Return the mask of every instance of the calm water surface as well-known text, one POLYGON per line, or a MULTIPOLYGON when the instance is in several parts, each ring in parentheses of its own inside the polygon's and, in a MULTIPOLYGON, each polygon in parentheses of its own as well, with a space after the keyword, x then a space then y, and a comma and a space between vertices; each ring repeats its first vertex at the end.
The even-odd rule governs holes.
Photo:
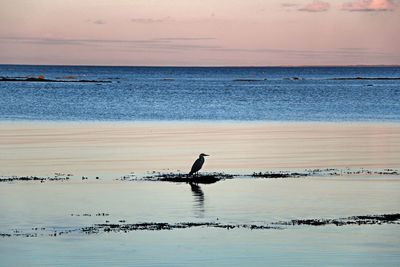
POLYGON ((115 179, 133 172, 139 175, 149 171, 167 172, 172 171, 188 172, 193 162, 201 151, 210 154, 204 166, 204 171, 210 171, 248 174, 255 171, 278 170, 296 170, 301 171, 307 168, 364 168, 371 169, 400 168, 400 125, 395 123, 282 123, 226 122, 222 123, 208 122, 145 122, 82 123, 72 122, 0 122, 0 151, 1 175, 31 175, 48 176, 57 172, 74 174, 77 180, 83 175, 88 176, 92 179, 97 176, 109 179, 115 179))
MULTIPOLYGON (((397 213, 400 202, 400 180, 381 177, 370 177, 366 179, 361 177, 325 178, 274 180, 263 179, 257 180, 240 179, 230 180, 211 185, 201 185, 202 196, 191 190, 189 185, 149 182, 93 182, 4 184, 0 188, 0 208, 7 218, 2 218, 0 226, 4 233, 17 229, 28 231, 33 227, 46 227, 50 233, 53 229, 76 229, 96 223, 103 223, 107 220, 114 224, 123 219, 127 223, 150 222, 180 222, 217 221, 224 223, 266 223, 297 218, 337 218, 360 214, 397 213), (70 216, 70 214, 94 214, 99 212, 110 213, 107 217, 70 216)), ((140 266, 175 265, 196 266, 204 264, 215 266, 240 266, 245 263, 254 266, 263 266, 267 263, 274 265, 297 266, 321 265, 326 266, 346 265, 357 266, 395 266, 400 258, 399 232, 396 225, 375 225, 371 226, 317 227, 291 227, 281 230, 233 230, 202 228, 155 232, 140 231, 127 233, 87 235, 73 233, 67 236, 28 238, 3 238, 0 244, 0 252, 3 266, 29 265, 34 266, 71 266, 75 264, 89 266, 108 266, 113 263, 122 266, 140 266)))
POLYGON ((187 171, 199 153, 204 152, 212 155, 206 162, 203 170, 236 173, 272 170, 303 170, 307 168, 364 168, 371 169, 400 168, 400 80, 334 80, 334 78, 400 78, 400 67, 221 68, 174 68, 23 66, 0 65, 0 76, 25 78, 43 75, 48 79, 112 81, 109 83, 70 83, 0 82, 0 175, 34 175, 47 176, 59 172, 75 174, 69 182, 21 183, 0 183, 0 233, 33 232, 32 228, 46 228, 39 237, 0 237, 0 266, 400 266, 400 233, 398 225, 300 227, 294 226, 283 229, 250 230, 240 229, 193 228, 168 231, 143 231, 86 235, 76 231, 67 235, 47 236, 56 230, 75 230, 98 223, 124 221, 128 223, 151 222, 217 222, 235 224, 268 224, 276 221, 306 218, 339 218, 357 215, 399 213, 400 199, 400 179, 396 176, 367 176, 317 177, 302 179, 234 179, 196 188, 185 184, 121 181, 114 180, 132 172, 142 174, 148 171, 187 171), (89 180, 81 181, 81 175, 89 176, 89 180), (110 216, 93 216, 97 213, 106 213, 110 216))
POLYGON ((15 77, 36 77, 41 74, 50 79, 79 80, 104 80, 112 83, 76 83, 0 82, 0 120, 8 120, 119 121, 134 121, 141 120, 162 121, 180 120, 289 121, 400 121, 400 80, 331 80, 335 78, 400 78, 400 67, 333 67, 279 68, 275 67, 255 68, 181 68, 101 67, 47 66, 20 66, 0 65, 0 76, 15 77), (239 79, 251 80, 244 82, 239 79), (294 77, 300 80, 290 80, 294 77))

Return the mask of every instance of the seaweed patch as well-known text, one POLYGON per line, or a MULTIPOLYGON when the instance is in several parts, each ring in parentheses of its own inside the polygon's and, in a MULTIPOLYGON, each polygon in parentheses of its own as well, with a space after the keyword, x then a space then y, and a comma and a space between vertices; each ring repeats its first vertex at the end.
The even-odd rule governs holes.
POLYGON ((400 224, 400 216, 399 212, 394 214, 373 215, 355 216, 350 217, 335 219, 297 219, 289 221, 278 222, 272 223, 275 225, 301 225, 318 226, 333 225, 337 226, 354 225, 364 225, 387 224, 400 224))
POLYGON ((54 237, 73 233, 77 234, 81 233, 86 234, 115 233, 126 233, 134 231, 159 231, 183 229, 196 228, 216 228, 228 230, 238 229, 251 230, 284 230, 291 226, 327 226, 331 225, 338 226, 354 226, 375 225, 400 225, 400 213, 392 214, 354 216, 335 219, 325 219, 321 218, 315 219, 296 219, 288 221, 283 221, 261 224, 229 224, 217 222, 180 222, 176 223, 156 222, 126 223, 126 220, 119 220, 118 223, 111 223, 107 220, 106 223, 94 224, 90 226, 78 227, 33 227, 28 230, 13 229, 11 233, 0 232, 0 237, 6 238, 9 237, 28 237, 49 236, 54 237))

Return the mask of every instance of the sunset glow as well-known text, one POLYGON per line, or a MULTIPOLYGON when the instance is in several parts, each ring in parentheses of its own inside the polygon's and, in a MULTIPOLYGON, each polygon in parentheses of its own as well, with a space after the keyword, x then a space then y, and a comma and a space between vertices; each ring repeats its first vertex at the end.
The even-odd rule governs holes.
POLYGON ((0 64, 69 64, 102 65, 169 65, 232 66, 254 65, 263 66, 286 65, 339 65, 378 64, 396 65, 400 63, 400 0, 314 0, 272 1, 251 0, 247 1, 231 0, 170 0, 121 0, 117 1, 95 0, 72 1, 58 0, 2 0, 0 4, 0 64))

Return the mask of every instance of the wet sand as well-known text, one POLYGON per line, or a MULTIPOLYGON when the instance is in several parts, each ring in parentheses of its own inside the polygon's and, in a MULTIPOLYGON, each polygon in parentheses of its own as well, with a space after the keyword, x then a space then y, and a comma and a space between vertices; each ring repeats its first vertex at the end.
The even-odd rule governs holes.
POLYGON ((400 124, 380 123, 257 123, 165 122, 151 122, 113 123, 101 122, 97 123, 47 122, 4 122, 0 123, 0 164, 1 168, 0 175, 37 176, 52 175, 57 172, 78 176, 103 177, 117 178, 132 172, 141 173, 148 171, 175 171, 186 173, 200 152, 211 153, 204 166, 204 171, 212 171, 234 173, 273 170, 303 170, 307 168, 366 168, 371 169, 398 168, 400 155, 400 124))

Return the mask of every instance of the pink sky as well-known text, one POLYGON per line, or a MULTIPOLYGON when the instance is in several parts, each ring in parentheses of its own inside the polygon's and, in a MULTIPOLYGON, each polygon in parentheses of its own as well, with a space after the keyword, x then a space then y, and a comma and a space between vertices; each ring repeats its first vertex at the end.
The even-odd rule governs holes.
POLYGON ((130 65, 198 65, 202 66, 247 65, 269 66, 278 65, 344 65, 367 64, 400 64, 400 0, 394 0, 230 0, 82 0, 78 1, 64 0, 0 0, 0 63, 39 64, 130 65))

